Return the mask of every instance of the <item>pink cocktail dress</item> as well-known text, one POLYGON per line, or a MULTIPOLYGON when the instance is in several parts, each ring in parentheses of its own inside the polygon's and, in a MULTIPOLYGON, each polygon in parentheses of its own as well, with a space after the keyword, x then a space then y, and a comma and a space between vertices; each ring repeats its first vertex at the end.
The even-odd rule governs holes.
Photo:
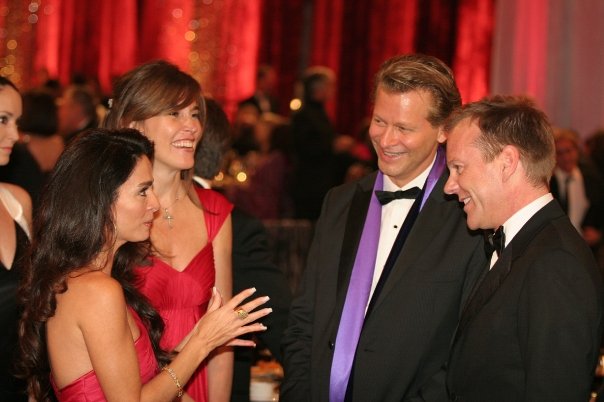
MULTIPOLYGON (((212 190, 195 188, 203 209, 209 243, 199 251, 182 271, 178 271, 164 261, 155 256, 151 257, 151 266, 145 266, 137 267, 137 285, 139 289, 150 301, 154 308, 158 311, 165 323, 165 330, 160 344, 164 350, 173 350, 191 330, 197 322, 206 312, 208 303, 211 297, 211 290, 215 283, 215 269, 212 242, 233 208, 224 196, 212 190)), ((193 375, 185 387, 185 391, 197 402, 207 401, 208 389, 207 383, 206 362, 204 362, 193 375)))

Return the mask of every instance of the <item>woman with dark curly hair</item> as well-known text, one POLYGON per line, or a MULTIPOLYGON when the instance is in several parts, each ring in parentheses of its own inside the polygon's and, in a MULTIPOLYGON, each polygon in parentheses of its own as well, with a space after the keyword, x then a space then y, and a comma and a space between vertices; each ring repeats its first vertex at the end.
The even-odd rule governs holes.
POLYGON ((20 324, 20 336, 23 373, 28 381, 30 394, 39 402, 51 400, 53 388, 59 401, 139 401, 169 401, 184 394, 182 387, 205 357, 215 348, 224 344, 250 346, 254 343, 237 339, 242 334, 266 329, 261 323, 251 323, 269 313, 269 308, 251 312, 268 300, 264 296, 237 307, 254 289, 246 290, 221 307, 220 295, 215 291, 207 313, 180 346, 180 352, 172 359, 158 347, 163 325, 159 316, 133 284, 132 267, 147 255, 149 233, 159 204, 152 190, 153 179, 152 172, 153 144, 134 129, 116 130, 92 130, 81 135, 69 146, 61 157, 42 196, 40 209, 35 221, 31 255, 26 265, 25 276, 20 295, 24 310, 20 324))

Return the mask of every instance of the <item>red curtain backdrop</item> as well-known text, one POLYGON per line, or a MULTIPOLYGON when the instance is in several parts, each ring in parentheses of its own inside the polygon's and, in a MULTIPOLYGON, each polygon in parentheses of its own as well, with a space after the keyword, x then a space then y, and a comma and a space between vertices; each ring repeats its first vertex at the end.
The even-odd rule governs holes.
MULTIPOLYGON (((360 0, 356 2, 345 2, 341 13, 343 17, 341 37, 336 41, 320 37, 314 41, 313 58, 315 64, 334 63, 330 66, 336 70, 339 82, 336 101, 336 125, 339 132, 355 136, 358 134, 371 109, 371 98, 373 86, 373 76, 383 61, 395 54, 413 52, 417 22, 417 5, 416 1, 360 0), (324 60, 325 55, 330 56, 324 60)), ((324 20, 328 24, 331 18, 327 16, 324 20)), ((314 34, 319 35, 315 29, 314 34)))
POLYGON ((253 93, 256 69, 260 62, 274 66, 278 74, 282 114, 288 114, 287 104, 295 94, 294 87, 303 70, 310 65, 324 65, 333 69, 338 77, 337 96, 329 108, 339 132, 355 135, 371 109, 371 96, 374 74, 385 59, 399 53, 421 52, 435 55, 454 67, 465 100, 474 99, 488 93, 493 0, 261 0, 106 0, 98 2, 84 2, 76 0, 0 0, 0 47, 1 73, 12 78, 25 88, 39 84, 48 77, 57 77, 65 85, 76 73, 97 79, 105 92, 110 91, 112 79, 143 61, 160 58, 169 60, 195 76, 202 84, 206 93, 221 101, 230 114, 237 102, 253 93))
POLYGON ((461 2, 458 12, 457 35, 453 57, 452 64, 458 86, 464 103, 478 100, 489 93, 489 84, 490 76, 492 40, 494 20, 494 5, 492 0, 466 0, 461 2))
POLYGON ((493 20, 493 0, 360 0, 349 2, 339 0, 314 0, 312 63, 326 65, 334 70, 338 78, 338 93, 335 102, 335 114, 338 131, 355 136, 363 126, 363 121, 370 115, 373 78, 383 61, 392 56, 405 53, 420 52, 438 57, 453 68, 464 100, 475 100, 488 94, 489 74, 493 20))
MULTIPOLYGON (((308 0, 265 0, 261 13, 259 51, 259 62, 273 66, 278 76, 278 97, 280 101, 280 112, 286 116, 289 112, 289 102, 295 95, 295 85, 300 76, 301 69, 305 67, 303 61, 304 24, 307 10, 310 10, 308 0)), ((250 91, 241 98, 251 95, 250 91)))

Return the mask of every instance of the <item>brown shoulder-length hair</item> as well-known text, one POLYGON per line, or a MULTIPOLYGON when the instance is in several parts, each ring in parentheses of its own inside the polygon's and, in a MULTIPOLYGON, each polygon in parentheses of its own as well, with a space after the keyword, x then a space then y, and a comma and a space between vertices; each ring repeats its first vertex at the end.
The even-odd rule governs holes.
MULTIPOLYGON (((159 60, 142 64, 128 72, 118 79, 114 86, 113 96, 110 102, 110 108, 102 124, 104 128, 114 129, 128 127, 133 123, 142 121, 161 114, 179 110, 197 102, 199 108, 199 119, 202 126, 205 120, 206 109, 201 86, 192 76, 182 71, 175 65, 163 60, 159 60)), ((183 179, 190 181, 193 174, 193 169, 181 172, 183 179)))
POLYGON ((181 109, 197 101, 200 111, 200 121, 202 125, 205 117, 205 105, 200 84, 190 75, 182 71, 176 66, 168 62, 160 60, 143 64, 124 74, 115 84, 110 108, 103 122, 103 127, 113 129, 127 127, 133 122, 139 122, 164 113, 181 109))
MULTIPOLYGON (((19 325, 21 357, 18 368, 20 376, 27 379, 29 392, 40 402, 52 400, 52 393, 46 341, 46 322, 56 313, 56 295, 67 291, 67 277, 76 270, 91 265, 100 252, 112 244, 115 234, 113 207, 117 198, 120 187, 130 176, 141 158, 146 157, 152 161, 154 152, 152 143, 135 129, 108 130, 102 129, 93 129, 83 133, 66 148, 56 165, 41 198, 41 204, 35 219, 31 247, 24 265, 24 276, 19 292, 19 300, 22 306, 22 314, 19 325)), ((156 356, 160 362, 166 362, 168 357, 158 346, 164 324, 159 315, 138 291, 134 285, 133 267, 149 253, 149 246, 147 242, 127 243, 120 248, 114 257, 112 275, 122 285, 127 302, 140 316, 148 328, 156 356)))

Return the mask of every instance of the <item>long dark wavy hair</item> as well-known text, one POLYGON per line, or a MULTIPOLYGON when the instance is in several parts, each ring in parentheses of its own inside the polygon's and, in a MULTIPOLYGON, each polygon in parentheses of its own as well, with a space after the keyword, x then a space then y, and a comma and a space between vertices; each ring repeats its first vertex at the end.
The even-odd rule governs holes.
MULTIPOLYGON (((138 161, 145 156, 153 161, 153 144, 135 129, 122 129, 116 130, 94 129, 83 133, 67 147, 57 164, 42 195, 40 207, 34 221, 33 237, 19 294, 23 312, 19 325, 21 357, 19 374, 27 379, 29 392, 40 402, 52 400, 52 394, 46 340, 46 322, 56 311, 56 295, 67 290, 67 279, 69 274, 80 268, 89 266, 99 253, 114 241, 115 232, 113 208, 120 187, 131 175, 138 161)), ((123 244, 114 257, 112 275, 122 285, 127 303, 136 311, 148 328, 156 356, 160 363, 167 363, 169 356, 159 348, 159 340, 163 331, 163 323, 159 315, 135 288, 133 266, 146 257, 149 251, 149 241, 123 244)))

